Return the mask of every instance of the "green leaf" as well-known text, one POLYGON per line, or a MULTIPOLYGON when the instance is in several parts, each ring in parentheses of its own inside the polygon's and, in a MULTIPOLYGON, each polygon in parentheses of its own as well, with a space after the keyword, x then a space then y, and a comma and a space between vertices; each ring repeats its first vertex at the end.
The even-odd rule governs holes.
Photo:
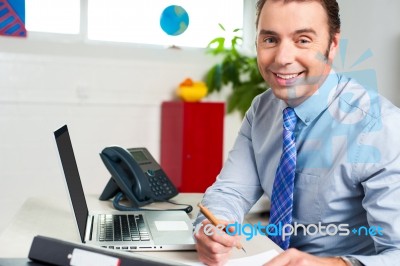
POLYGON ((230 113, 236 110, 240 112, 243 117, 246 112, 250 107, 253 99, 259 94, 267 90, 266 86, 262 84, 253 84, 251 81, 246 83, 242 84, 232 91, 231 95, 229 95, 228 100, 227 112, 230 113))
POLYGON ((233 83, 233 87, 234 86, 239 83, 239 75, 237 67, 235 66, 235 62, 231 60, 232 59, 228 57, 226 61, 225 59, 222 65, 222 82, 225 84, 233 83))
MULTIPOLYGON (((209 93, 220 92, 222 87, 225 85, 229 85, 232 90, 227 99, 227 114, 238 110, 243 117, 251 104, 253 100, 258 94, 262 93, 268 89, 268 85, 266 84, 259 71, 256 57, 248 56, 241 53, 237 48, 244 39, 240 36, 236 35, 231 39, 231 48, 225 48, 226 40, 224 37, 218 37, 213 39, 207 46, 208 52, 216 56, 221 56, 221 60, 219 64, 214 65, 206 72, 205 81, 208 87, 209 93)), ((226 31, 222 24, 218 24, 223 31, 226 31)), ((233 32, 236 33, 242 29, 234 29, 233 32)))
POLYGON ((216 64, 208 71, 205 78, 205 82, 207 86, 208 90, 208 93, 212 93, 214 91, 220 92, 222 85, 222 71, 221 66, 220 64, 216 64))
POLYGON ((238 104, 240 95, 237 93, 232 92, 228 97, 227 102, 227 113, 231 113, 236 109, 237 109, 238 104))
POLYGON ((221 53, 225 50, 225 38, 221 37, 218 37, 209 42, 206 48, 213 54, 215 55, 221 53), (215 47, 211 47, 215 44, 217 44, 217 46, 215 47))
POLYGON ((231 41, 232 47, 236 47, 236 46, 238 42, 238 40, 242 41, 244 39, 242 37, 238 36, 234 36, 231 41))
MULTIPOLYGON (((242 36, 235 35, 231 40, 231 42, 232 50, 236 50, 236 46, 238 45, 238 41, 243 41, 243 40, 242 36)), ((236 32, 241 29, 236 29, 232 32, 236 33, 236 32)))

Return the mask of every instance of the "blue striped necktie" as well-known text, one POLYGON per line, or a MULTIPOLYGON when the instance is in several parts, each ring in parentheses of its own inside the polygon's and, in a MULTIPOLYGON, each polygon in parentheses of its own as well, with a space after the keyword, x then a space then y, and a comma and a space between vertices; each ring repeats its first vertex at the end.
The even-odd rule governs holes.
MULTIPOLYGON (((296 163, 296 156, 297 154, 295 144, 295 139, 293 131, 294 131, 297 119, 296 115, 293 108, 288 107, 283 110, 283 140, 282 153, 274 181, 271 199, 271 206, 269 223, 276 226, 279 231, 279 225, 291 224, 292 220, 293 200, 293 192, 296 163)), ((282 238, 281 232, 278 231, 276 236, 269 234, 269 238, 272 240, 284 250, 288 249, 290 240, 290 235, 283 239, 282 238)), ((274 232, 271 228, 268 232, 274 232)), ((288 232, 290 228, 286 228, 288 232)))

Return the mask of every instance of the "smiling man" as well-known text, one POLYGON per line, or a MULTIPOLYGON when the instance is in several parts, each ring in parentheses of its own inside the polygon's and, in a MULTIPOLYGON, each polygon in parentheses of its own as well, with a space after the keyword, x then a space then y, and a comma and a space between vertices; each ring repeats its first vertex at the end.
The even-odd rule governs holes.
MULTIPOLYGON (((257 4, 257 54, 259 71, 272 89, 255 98, 244 119, 234 146, 216 181, 205 193, 202 203, 221 219, 239 222, 264 192, 271 198, 270 226, 282 225, 283 231, 268 230, 269 237, 285 251, 265 265, 397 265, 400 254, 400 205, 396 203, 400 195, 400 136, 397 131, 400 125, 400 110, 380 95, 372 85, 362 86, 358 81, 336 73, 331 65, 338 49, 340 34, 339 8, 336 0, 260 0, 257 4)), ((199 259, 206 264, 221 265, 228 260, 231 249, 238 244, 238 236, 215 234, 209 236, 201 229, 195 234, 199 259)), ((195 223, 209 223, 201 214, 195 223)))
POLYGON ((297 106, 317 91, 322 84, 329 73, 331 68, 330 64, 335 56, 338 47, 340 26, 336 21, 330 30, 327 16, 323 6, 317 1, 312 1, 285 3, 282 1, 265 1, 264 6, 260 11, 258 20, 257 51, 257 55, 260 71, 263 77, 270 85, 276 97, 285 101, 290 106, 297 106))

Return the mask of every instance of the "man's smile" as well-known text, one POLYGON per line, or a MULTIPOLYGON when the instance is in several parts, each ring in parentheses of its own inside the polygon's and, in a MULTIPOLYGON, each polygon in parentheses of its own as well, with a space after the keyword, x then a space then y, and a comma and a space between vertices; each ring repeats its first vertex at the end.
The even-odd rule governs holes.
POLYGON ((294 73, 278 73, 272 72, 276 78, 277 83, 282 86, 288 86, 292 85, 297 81, 299 76, 305 72, 303 70, 302 72, 294 73))

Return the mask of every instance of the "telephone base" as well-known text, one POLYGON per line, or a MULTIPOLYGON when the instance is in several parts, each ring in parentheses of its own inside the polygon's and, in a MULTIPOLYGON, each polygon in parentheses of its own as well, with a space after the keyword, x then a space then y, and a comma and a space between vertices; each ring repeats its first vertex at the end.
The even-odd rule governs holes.
POLYGON ((118 192, 121 192, 120 188, 118 186, 112 177, 111 177, 103 191, 99 198, 99 200, 105 201, 110 199, 114 197, 118 192))

